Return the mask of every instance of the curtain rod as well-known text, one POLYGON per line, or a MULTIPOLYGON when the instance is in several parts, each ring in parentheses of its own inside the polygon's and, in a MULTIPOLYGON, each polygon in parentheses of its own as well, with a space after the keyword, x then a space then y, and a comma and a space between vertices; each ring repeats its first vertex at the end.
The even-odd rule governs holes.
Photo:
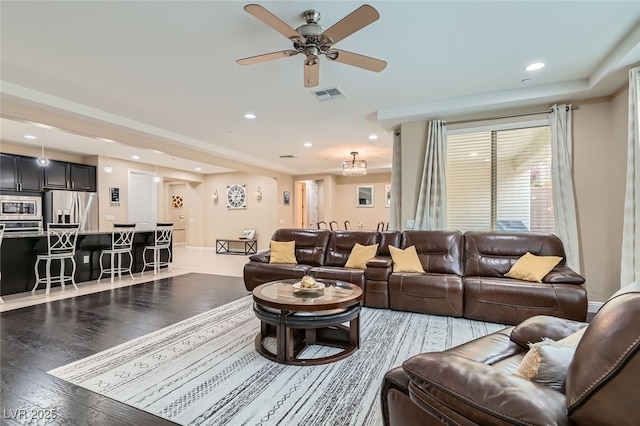
MULTIPOLYGON (((544 110, 522 113, 490 117, 473 119, 453 121, 446 121, 446 125, 470 123, 473 122, 494 120, 501 119, 511 118, 549 113, 553 110, 550 108, 544 110)), ((579 109, 579 106, 568 106, 566 110, 572 110, 579 109)))

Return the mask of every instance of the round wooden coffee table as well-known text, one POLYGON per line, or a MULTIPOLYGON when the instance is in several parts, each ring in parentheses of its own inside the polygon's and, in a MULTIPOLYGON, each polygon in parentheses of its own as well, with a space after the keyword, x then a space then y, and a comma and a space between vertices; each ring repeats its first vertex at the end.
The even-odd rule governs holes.
POLYGON ((355 284, 332 280, 319 280, 325 287, 318 290, 307 290, 297 289, 292 286, 300 280, 280 280, 263 284, 253 289, 254 311, 261 322, 261 330, 255 341, 256 350, 267 358, 280 363, 296 365, 314 365, 332 362, 347 357, 359 347, 359 316, 363 290, 355 284), (327 346, 342 349, 339 353, 319 358, 298 358, 299 354, 307 347, 312 345, 327 346), (267 349, 264 344, 266 338, 275 338, 276 343, 274 351, 267 349))

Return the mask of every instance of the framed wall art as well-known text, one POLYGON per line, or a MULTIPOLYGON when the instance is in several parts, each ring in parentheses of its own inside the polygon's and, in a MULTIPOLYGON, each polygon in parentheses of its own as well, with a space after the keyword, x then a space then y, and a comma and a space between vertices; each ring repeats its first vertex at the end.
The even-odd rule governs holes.
POLYGON ((385 187, 385 207, 390 207, 391 201, 391 186, 390 184, 386 184, 385 187))
POLYGON ((374 207, 374 185, 360 185, 356 187, 356 207, 374 207))

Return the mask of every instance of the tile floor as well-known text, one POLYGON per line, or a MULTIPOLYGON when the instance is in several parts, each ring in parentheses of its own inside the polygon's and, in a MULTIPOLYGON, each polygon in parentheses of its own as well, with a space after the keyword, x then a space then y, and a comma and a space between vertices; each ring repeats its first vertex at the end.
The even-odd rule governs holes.
POLYGON ((63 291, 60 287, 53 287, 49 295, 44 294, 44 288, 40 288, 34 293, 30 292, 3 296, 4 304, 0 304, 0 312, 38 304, 56 300, 74 297, 119 287, 125 287, 151 281, 157 278, 164 278, 193 272, 229 276, 242 277, 243 266, 248 260, 248 256, 240 255, 234 255, 216 254, 214 248, 189 248, 182 246, 175 246, 173 260, 170 271, 164 269, 158 275, 154 276, 152 271, 134 274, 135 279, 131 280, 127 275, 120 280, 116 279, 112 285, 109 277, 103 278, 100 282, 94 281, 78 283, 78 291, 68 284, 63 291))

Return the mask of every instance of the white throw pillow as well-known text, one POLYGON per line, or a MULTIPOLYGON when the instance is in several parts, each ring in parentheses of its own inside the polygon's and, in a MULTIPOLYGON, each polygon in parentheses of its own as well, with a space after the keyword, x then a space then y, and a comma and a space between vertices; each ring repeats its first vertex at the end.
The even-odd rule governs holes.
POLYGON ((550 339, 546 338, 539 342, 529 344, 529 350, 514 373, 516 376, 531 380, 559 391, 563 390, 567 372, 577 346, 587 327, 578 331, 558 341, 554 341, 550 339))

